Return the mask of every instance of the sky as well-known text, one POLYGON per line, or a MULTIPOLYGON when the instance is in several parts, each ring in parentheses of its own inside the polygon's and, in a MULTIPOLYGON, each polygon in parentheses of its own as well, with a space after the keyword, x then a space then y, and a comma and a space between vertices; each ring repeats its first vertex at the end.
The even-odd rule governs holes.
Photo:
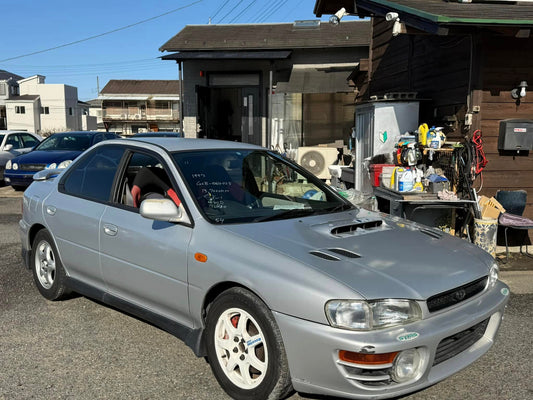
MULTIPOLYGON (((0 69, 25 77, 38 74, 46 77, 45 83, 61 83, 77 87, 79 100, 85 101, 96 98, 101 90, 110 79, 178 79, 177 64, 173 61, 164 61, 158 58, 164 54, 157 49, 187 25, 209 24, 231 24, 292 22, 296 20, 317 19, 313 12, 315 0, 150 0, 146 1, 126 0, 97 0, 83 1, 61 0, 1 0, 2 32, 0 42, 0 69)), ((330 16, 323 16, 324 21, 330 16)))

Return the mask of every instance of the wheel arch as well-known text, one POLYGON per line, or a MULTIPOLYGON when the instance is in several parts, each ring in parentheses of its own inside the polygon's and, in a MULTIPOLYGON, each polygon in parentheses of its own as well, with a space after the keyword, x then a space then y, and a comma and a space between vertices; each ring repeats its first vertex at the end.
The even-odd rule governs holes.
POLYGON ((207 291, 203 301, 202 310, 202 322, 205 328, 205 319, 207 315, 209 307, 218 296, 222 293, 230 289, 235 288, 241 288, 246 290, 253 294, 265 304, 267 308, 271 309, 260 294, 243 284, 233 281, 223 281, 225 282, 220 282, 213 286, 207 291))
POLYGON ((31 267, 30 264, 29 259, 33 245, 34 240, 38 232, 46 228, 44 225, 40 224, 34 224, 28 231, 28 248, 26 252, 26 258, 25 263, 28 269, 32 268, 31 267))
POLYGON ((210 288, 205 294, 201 310, 201 321, 202 325, 200 329, 198 330, 200 334, 193 340, 189 343, 186 342, 194 351, 197 356, 206 356, 205 337, 206 319, 209 308, 216 298, 222 293, 233 288, 241 288, 247 290, 255 296, 270 309, 268 305, 259 294, 245 285, 235 281, 224 281, 218 283, 210 288))

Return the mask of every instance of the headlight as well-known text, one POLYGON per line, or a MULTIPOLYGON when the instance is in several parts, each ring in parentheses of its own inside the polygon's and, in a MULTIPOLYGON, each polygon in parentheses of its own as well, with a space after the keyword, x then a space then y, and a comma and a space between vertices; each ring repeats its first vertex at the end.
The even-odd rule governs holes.
POLYGON ((488 286, 489 288, 494 286, 498 280, 499 272, 499 268, 497 264, 495 263, 494 263, 491 268, 489 274, 488 282, 488 286))
POLYGON ((332 300, 327 302, 325 307, 326 315, 331 326, 344 329, 359 330, 369 330, 386 328, 409 323, 421 319, 422 314, 419 306, 415 301, 402 299, 385 299, 381 300, 370 301, 354 300, 332 300))
POLYGON ((13 162, 11 168, 14 170, 18 170, 19 167, 17 163, 15 162, 14 164, 13 162))
POLYGON ((69 166, 72 162, 72 160, 66 160, 62 162, 56 167, 59 169, 63 169, 69 166))
POLYGON ((11 169, 12 167, 12 161, 10 160, 8 160, 6 164, 5 169, 11 169))
POLYGON ((50 163, 52 164, 48 164, 45 168, 46 169, 55 169, 57 165, 56 163, 50 163))

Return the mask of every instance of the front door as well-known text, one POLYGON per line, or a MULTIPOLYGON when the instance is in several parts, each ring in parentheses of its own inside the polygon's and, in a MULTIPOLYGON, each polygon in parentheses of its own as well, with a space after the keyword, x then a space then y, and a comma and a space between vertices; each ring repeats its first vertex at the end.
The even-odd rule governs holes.
MULTIPOLYGON (((146 219, 139 214, 138 205, 129 201, 136 174, 143 168, 156 169, 172 187, 165 161, 148 153, 133 152, 130 158, 123 176, 119 178, 121 188, 116 207, 108 207, 103 214, 100 223, 100 248, 103 276, 110 293, 115 296, 190 327, 191 321, 189 316, 187 271, 187 252, 193 228, 184 225, 146 219)), ((149 193, 142 193, 140 200, 145 196, 164 196, 152 187, 149 193)))

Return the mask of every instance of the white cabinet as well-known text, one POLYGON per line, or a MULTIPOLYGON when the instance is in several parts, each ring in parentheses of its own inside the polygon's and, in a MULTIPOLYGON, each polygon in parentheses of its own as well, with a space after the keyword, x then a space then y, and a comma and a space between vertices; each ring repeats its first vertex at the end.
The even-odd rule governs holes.
POLYGON ((381 154, 391 153, 400 136, 408 132, 413 132, 418 128, 419 120, 419 103, 416 101, 377 101, 356 106, 355 119, 355 188, 366 193, 372 189, 366 185, 365 174, 368 175, 367 165, 368 159, 376 155, 381 154))

